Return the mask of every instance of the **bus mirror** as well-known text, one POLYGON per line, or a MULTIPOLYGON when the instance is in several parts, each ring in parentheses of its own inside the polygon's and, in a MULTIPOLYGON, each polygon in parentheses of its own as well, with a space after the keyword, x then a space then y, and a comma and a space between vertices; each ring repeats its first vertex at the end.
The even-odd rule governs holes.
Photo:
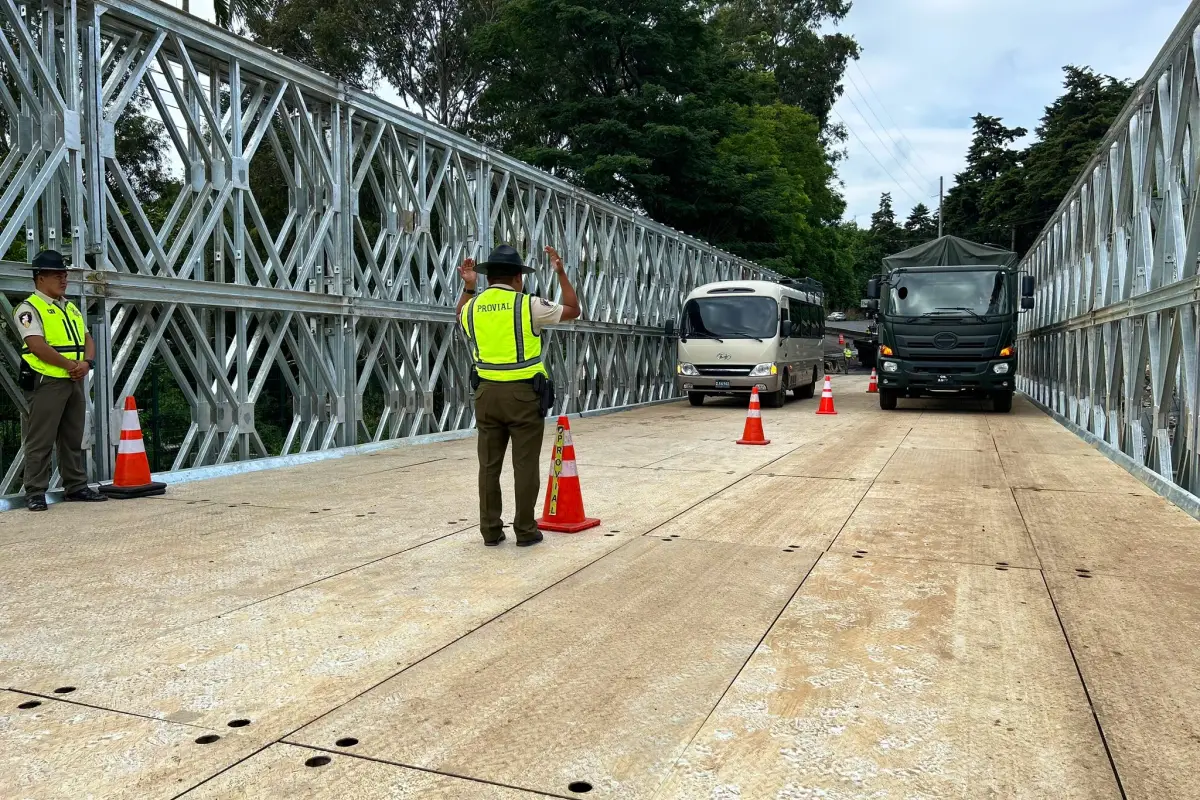
POLYGON ((867 298, 870 300, 877 300, 880 295, 879 281, 873 278, 868 281, 867 288, 867 298))
POLYGON ((1031 275, 1023 275, 1021 282, 1021 296, 1024 298, 1032 298, 1035 291, 1035 278, 1031 275))
POLYGON ((665 334, 667 338, 676 338, 677 333, 675 320, 669 319, 665 324, 665 334))
POLYGON ((790 338, 793 334, 793 327, 790 320, 785 320, 781 322, 781 329, 780 334, 782 338, 790 338))
POLYGON ((1034 298, 1026 296, 1021 298, 1021 306, 1022 310, 1032 310, 1034 307, 1034 298))

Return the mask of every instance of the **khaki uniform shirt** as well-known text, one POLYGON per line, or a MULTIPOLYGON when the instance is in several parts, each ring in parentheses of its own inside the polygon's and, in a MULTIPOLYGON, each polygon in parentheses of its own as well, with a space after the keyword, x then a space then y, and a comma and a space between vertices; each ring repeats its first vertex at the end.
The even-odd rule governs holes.
MULTIPOLYGON (((43 323, 37 310, 27 302, 23 302, 14 309, 14 319, 18 334, 23 340, 30 336, 45 336, 43 323)), ((67 301, 66 296, 55 301, 47 295, 39 291, 34 292, 46 303, 56 306, 65 312, 67 301)))

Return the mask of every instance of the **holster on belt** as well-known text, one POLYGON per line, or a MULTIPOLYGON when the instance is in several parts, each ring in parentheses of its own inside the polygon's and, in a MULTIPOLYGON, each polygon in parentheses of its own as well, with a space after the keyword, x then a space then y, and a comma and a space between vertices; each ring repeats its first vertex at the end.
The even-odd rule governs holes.
POLYGON ((540 415, 543 417, 547 416, 554 407, 555 403, 555 388, 553 382, 544 375, 538 374, 533 379, 533 388, 538 398, 540 415))
POLYGON ((20 364, 18 376, 18 384, 21 389, 25 391, 33 391, 37 385, 37 374, 23 358, 20 364))

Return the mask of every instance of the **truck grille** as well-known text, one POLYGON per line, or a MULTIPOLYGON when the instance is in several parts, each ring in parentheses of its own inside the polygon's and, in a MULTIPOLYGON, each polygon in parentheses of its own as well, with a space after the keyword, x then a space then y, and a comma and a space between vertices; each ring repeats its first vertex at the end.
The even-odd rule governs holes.
POLYGON ((727 377, 744 377, 748 376, 754 365, 696 365, 698 372, 704 376, 727 377))

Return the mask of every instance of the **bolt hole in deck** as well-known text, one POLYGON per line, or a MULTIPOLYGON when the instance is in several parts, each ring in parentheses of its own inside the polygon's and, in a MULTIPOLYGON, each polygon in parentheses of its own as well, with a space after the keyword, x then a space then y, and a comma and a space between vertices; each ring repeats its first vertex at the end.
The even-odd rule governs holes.
POLYGON ((574 793, 586 793, 591 791, 593 787, 589 782, 583 781, 576 781, 568 784, 568 790, 574 793))
POLYGON ((220 736, 213 734, 208 734, 199 737, 194 740, 197 744, 205 745, 217 742, 220 738, 220 736))
POLYGON ((30 709, 35 708, 41 705, 41 701, 28 701, 18 705, 19 710, 20 709, 26 710, 30 709))
POLYGON ((351 747, 357 745, 359 741, 358 739, 351 737, 345 737, 337 740, 335 744, 339 747, 351 747))
POLYGON ((76 691, 76 687, 70 686, 62 686, 64 687, 59 687, 53 690, 55 694, 68 694, 72 692, 76 691))
POLYGON ((234 719, 227 723, 228 727, 235 728, 239 728, 248 726, 252 723, 247 719, 234 719))
POLYGON ((305 762, 305 766, 310 767, 321 767, 331 763, 331 758, 326 756, 317 756, 309 758, 305 762))

